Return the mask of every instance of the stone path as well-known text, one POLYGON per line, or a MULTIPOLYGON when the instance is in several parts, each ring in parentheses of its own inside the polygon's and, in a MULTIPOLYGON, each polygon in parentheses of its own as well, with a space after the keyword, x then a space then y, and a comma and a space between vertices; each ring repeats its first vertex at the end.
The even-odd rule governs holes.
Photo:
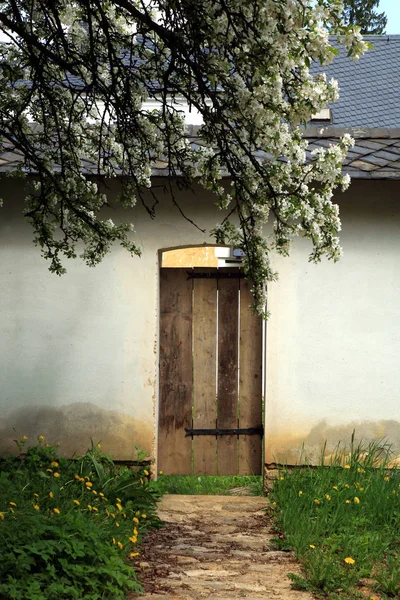
MULTIPOLYGON (((243 496, 193 496, 165 495, 160 504, 159 515, 166 524, 163 529, 150 532, 143 547, 137 565, 146 594, 139 598, 153 600, 180 600, 209 598, 213 600, 244 598, 251 600, 262 598, 266 600, 313 600, 309 593, 292 590, 287 576, 289 572, 300 572, 296 562, 290 553, 274 550, 269 542, 273 534, 265 512, 268 502, 266 498, 243 496)), ((139 597, 133 594, 129 600, 139 597)))

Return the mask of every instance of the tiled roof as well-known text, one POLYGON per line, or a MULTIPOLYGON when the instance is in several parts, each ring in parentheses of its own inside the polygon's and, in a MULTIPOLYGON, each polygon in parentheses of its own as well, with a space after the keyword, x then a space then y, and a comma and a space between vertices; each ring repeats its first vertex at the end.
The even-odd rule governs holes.
POLYGON ((333 117, 332 124, 336 127, 356 127, 360 126, 372 128, 381 127, 400 127, 400 35, 390 35, 386 36, 363 36, 374 45, 374 49, 369 50, 357 61, 352 60, 342 46, 336 45, 340 53, 330 65, 313 69, 314 73, 323 70, 329 79, 333 77, 339 81, 340 95, 339 101, 330 105, 333 117))

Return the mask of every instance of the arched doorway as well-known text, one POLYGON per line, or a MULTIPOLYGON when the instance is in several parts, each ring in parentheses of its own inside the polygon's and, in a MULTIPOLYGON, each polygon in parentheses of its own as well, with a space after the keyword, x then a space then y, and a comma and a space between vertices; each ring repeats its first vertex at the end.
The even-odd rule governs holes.
POLYGON ((204 246, 161 251, 160 288, 160 330, 158 466, 166 474, 215 474, 224 475, 261 473, 263 428, 262 423, 262 320, 249 309, 252 300, 249 283, 245 280, 241 265, 240 253, 227 248, 204 246))

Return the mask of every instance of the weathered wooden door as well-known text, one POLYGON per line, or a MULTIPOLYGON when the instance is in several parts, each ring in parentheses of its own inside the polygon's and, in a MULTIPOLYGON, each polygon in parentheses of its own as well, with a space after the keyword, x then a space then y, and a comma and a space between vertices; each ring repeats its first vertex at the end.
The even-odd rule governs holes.
POLYGON ((262 320, 250 310, 251 298, 249 286, 239 269, 196 269, 162 268, 160 278, 160 376, 158 450, 158 467, 166 474, 260 474, 262 456, 262 320))

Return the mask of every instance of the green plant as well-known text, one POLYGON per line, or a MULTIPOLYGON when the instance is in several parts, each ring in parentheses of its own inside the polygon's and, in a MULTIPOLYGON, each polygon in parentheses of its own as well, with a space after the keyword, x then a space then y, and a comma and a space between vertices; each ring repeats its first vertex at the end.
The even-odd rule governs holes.
POLYGON ((211 475, 203 476, 192 475, 178 476, 167 476, 160 474, 157 482, 153 482, 152 487, 161 493, 176 494, 220 495, 225 495, 233 493, 244 493, 247 495, 264 495, 262 480, 262 476, 215 476, 211 475))
POLYGON ((120 468, 101 452, 99 445, 94 446, 83 456, 74 461, 58 457, 54 448, 44 443, 44 436, 39 436, 37 444, 26 449, 26 439, 18 441, 21 457, 8 457, 2 461, 0 476, 0 554, 2 558, 0 581, 0 600, 99 600, 123 600, 129 590, 139 592, 141 587, 130 559, 138 555, 137 547, 146 529, 160 525, 155 513, 157 494, 150 487, 143 468, 134 473, 125 467, 120 468))
POLYGON ((290 575, 295 587, 326 595, 330 598, 358 598, 357 583, 367 577, 379 592, 391 597, 398 597, 400 593, 400 571, 397 564, 400 547, 399 527, 400 523, 399 478, 397 469, 389 469, 391 458, 391 448, 384 443, 355 444, 353 435, 349 448, 338 448, 329 462, 323 454, 320 468, 311 466, 295 470, 282 469, 271 493, 271 512, 279 535, 275 539, 276 546, 294 549, 304 569, 304 575, 290 575))

